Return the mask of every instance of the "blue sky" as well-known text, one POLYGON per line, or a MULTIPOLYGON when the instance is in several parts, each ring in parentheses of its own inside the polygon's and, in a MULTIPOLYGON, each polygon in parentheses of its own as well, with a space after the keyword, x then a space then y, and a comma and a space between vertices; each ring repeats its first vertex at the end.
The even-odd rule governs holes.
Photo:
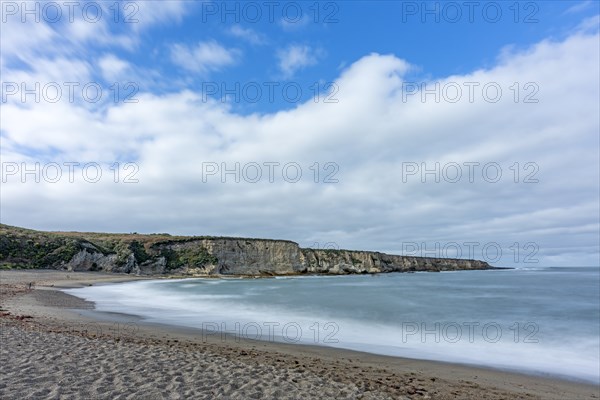
MULTIPOLYGON (((404 2, 400 1, 288 2, 220 2, 189 1, 170 3, 181 5, 169 7, 164 19, 149 22, 136 2, 121 2, 117 10, 113 3, 103 2, 104 9, 97 25, 104 22, 111 33, 130 36, 132 31, 140 31, 135 44, 122 44, 86 41, 87 59, 100 59, 108 53, 139 71, 153 71, 142 83, 137 75, 123 76, 133 80, 141 91, 160 93, 174 92, 186 88, 222 100, 227 89, 238 93, 237 99, 232 95, 228 102, 239 113, 266 112, 293 108, 327 89, 325 85, 334 81, 341 69, 370 53, 393 54, 409 62, 412 68, 407 77, 415 80, 434 79, 455 74, 463 74, 494 65, 503 51, 521 49, 548 38, 561 39, 579 25, 582 20, 598 14, 598 3, 593 1, 491 2, 404 2), (174 45, 182 50, 182 56, 191 60, 193 52, 204 45, 206 51, 222 51, 227 58, 211 62, 191 61, 196 67, 186 66, 174 59, 174 45), (282 58, 291 56, 294 48, 299 58, 286 70, 282 70, 282 58), (273 97, 269 96, 269 84, 273 89, 273 97), (291 84, 286 92, 282 88, 287 84, 291 84), (255 83, 263 91, 257 93, 255 83)), ((67 6, 58 7, 62 15, 58 18, 54 7, 44 8, 48 2, 39 2, 38 18, 59 32, 69 27, 67 6)), ((16 14, 5 6, 6 31, 16 17, 31 21, 36 14, 27 14, 19 4, 16 14)), ((102 76, 100 68, 96 68, 96 79, 108 87, 115 83, 114 76, 102 76)), ((97 14, 96 7, 86 10, 87 21, 93 20, 97 14)), ((80 6, 74 6, 72 13, 76 17, 83 15, 83 1, 80 6)), ((19 65, 20 59, 9 59, 7 66, 19 65)))
POLYGON ((464 257, 472 241, 479 244, 473 258, 483 258, 481 248, 503 249, 499 260, 488 254, 486 261, 502 265, 597 265, 599 258, 598 140, 599 134, 599 3, 594 1, 410 2, 395 1, 285 2, 118 2, 81 2, 74 5, 72 21, 62 2, 28 2, 34 14, 25 12, 22 2, 3 1, 1 30, 2 108, 0 115, 2 171, 2 223, 41 229, 227 235, 291 239, 305 246, 355 248, 406 254, 418 244, 417 255, 452 256, 457 242, 464 257), (278 169, 273 180, 266 177, 271 167, 291 166, 303 174, 297 181, 278 169), (87 164, 98 165, 103 176, 98 182, 82 174, 87 164), (54 180, 48 175, 58 164, 61 176, 54 180), (258 164, 262 179, 251 179, 258 164), (100 100, 91 102, 95 90, 100 90, 100 100), (501 174, 497 181, 489 177, 497 169, 501 174), (437 175, 426 173, 439 164, 437 175), (530 254, 537 262, 523 262, 530 254), (459 165, 460 178, 452 179, 459 165), (470 164, 475 175, 467 178, 470 164), (68 179, 73 164, 73 183, 68 179))
MULTIPOLYGON (((242 88, 257 81, 264 91, 260 97, 249 86, 248 99, 259 97, 258 105, 242 101, 232 102, 239 112, 262 112, 290 108, 314 96, 316 82, 322 92, 325 83, 333 82, 343 67, 369 53, 394 54, 410 62, 415 67, 410 76, 417 80, 435 78, 464 73, 494 65, 502 51, 507 48, 524 48, 544 39, 563 37, 586 17, 598 14, 598 4, 593 2, 574 3, 569 1, 523 2, 477 2, 470 7, 463 2, 450 2, 452 6, 442 2, 418 2, 374 1, 319 2, 304 1, 273 4, 271 9, 260 2, 254 2, 252 8, 241 2, 217 2, 213 8, 206 2, 186 2, 189 14, 183 17, 180 23, 160 27, 146 38, 135 54, 123 54, 124 58, 140 65, 161 67, 160 81, 167 77, 176 81, 186 75, 185 87, 210 93, 212 81, 220 85, 215 97, 220 99, 225 93, 221 85, 224 81, 227 89, 235 89, 233 82, 239 82, 242 88), (175 42, 191 47, 208 40, 234 52, 232 64, 194 74, 173 64, 169 58, 169 45, 175 42), (307 65, 299 65, 288 73, 281 70, 279 54, 291 45, 305 50, 304 59, 307 65), (303 95, 296 101, 296 90, 290 89, 288 102, 279 86, 274 91, 274 102, 268 97, 265 82, 299 83, 303 95), (426 12, 438 8, 440 16, 426 12), (261 10, 262 18, 255 18, 255 10, 261 10), (276 23, 271 22, 271 12, 276 23)), ((178 90, 178 85, 167 86, 163 90, 178 90)))

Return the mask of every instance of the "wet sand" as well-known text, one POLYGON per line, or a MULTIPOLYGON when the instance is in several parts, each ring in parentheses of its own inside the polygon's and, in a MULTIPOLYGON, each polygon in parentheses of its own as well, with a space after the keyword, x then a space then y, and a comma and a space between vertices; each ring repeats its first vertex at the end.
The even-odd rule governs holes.
POLYGON ((561 399, 600 399, 600 388, 594 385, 454 364, 398 358, 324 347, 255 341, 203 334, 197 330, 160 325, 144 324, 135 316, 93 312, 94 304, 63 293, 56 289, 139 279, 134 276, 84 272, 34 271, 0 271, 0 399, 7 399, 239 399, 561 399))

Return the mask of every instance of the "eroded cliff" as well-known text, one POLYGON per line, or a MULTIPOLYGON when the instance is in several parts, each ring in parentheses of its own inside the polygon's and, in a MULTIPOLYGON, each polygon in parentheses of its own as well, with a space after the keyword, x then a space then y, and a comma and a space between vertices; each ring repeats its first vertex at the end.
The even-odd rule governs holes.
POLYGON ((162 234, 147 235, 58 232, 43 232, 0 225, 0 267, 5 268, 36 268, 59 269, 71 271, 100 271, 150 275, 180 275, 201 276, 224 275, 265 276, 307 274, 347 274, 488 269, 492 268, 487 262, 475 260, 415 257, 385 254, 377 252, 341 250, 322 250, 302 248, 295 242, 279 240, 214 237, 179 237, 162 234))

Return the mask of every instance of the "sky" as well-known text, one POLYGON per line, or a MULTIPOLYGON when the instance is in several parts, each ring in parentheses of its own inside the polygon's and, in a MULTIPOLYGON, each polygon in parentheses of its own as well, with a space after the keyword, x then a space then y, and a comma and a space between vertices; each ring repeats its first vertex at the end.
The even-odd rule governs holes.
POLYGON ((1 161, 0 222, 40 230, 160 233, 290 239, 305 247, 368 250, 419 256, 481 259, 497 266, 518 267, 600 265, 600 3, 593 1, 336 1, 254 1, 240 2, 170 1, 2 2, 0 41, 0 155, 1 161))

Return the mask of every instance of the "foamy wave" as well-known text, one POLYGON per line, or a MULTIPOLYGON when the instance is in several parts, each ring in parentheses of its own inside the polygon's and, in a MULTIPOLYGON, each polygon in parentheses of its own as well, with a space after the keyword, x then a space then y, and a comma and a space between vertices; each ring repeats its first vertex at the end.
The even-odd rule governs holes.
MULTIPOLYGON (((440 279, 433 275, 423 275, 418 280, 413 276, 401 276, 394 282, 387 280, 372 280, 367 277, 349 277, 345 279, 320 279, 317 284, 299 278, 276 280, 200 280, 142 281, 64 290, 71 294, 95 302, 98 310, 135 314, 150 322, 164 323, 202 329, 213 334, 227 333, 250 339, 272 340, 337 347, 388 355, 474 364, 544 374, 558 375, 600 383, 600 343, 592 328, 587 334, 565 337, 567 325, 557 325, 550 316, 537 327, 544 335, 536 335, 532 341, 530 332, 522 326, 512 326, 507 319, 478 321, 476 328, 459 321, 443 321, 439 327, 433 322, 411 322, 411 315, 438 315, 440 310, 432 309, 437 303, 427 303, 418 297, 432 280, 440 279), (417 288, 411 295, 405 295, 406 288, 399 291, 400 298, 389 296, 398 283, 417 288), (389 299, 395 299, 403 306, 400 315, 389 299), (379 309, 362 309, 361 304, 379 305, 379 309), (484 326, 495 328, 483 333, 484 326), (317 296, 308 291, 318 289, 317 296), (501 336, 494 336, 499 327, 501 336)), ((486 284, 489 290, 478 293, 477 298, 501 304, 506 301, 501 292, 507 285, 494 279, 486 284)), ((465 275, 457 275, 453 285, 443 280, 447 293, 454 293, 465 275)), ((476 303, 468 303, 471 308, 466 315, 482 315, 476 303)))

